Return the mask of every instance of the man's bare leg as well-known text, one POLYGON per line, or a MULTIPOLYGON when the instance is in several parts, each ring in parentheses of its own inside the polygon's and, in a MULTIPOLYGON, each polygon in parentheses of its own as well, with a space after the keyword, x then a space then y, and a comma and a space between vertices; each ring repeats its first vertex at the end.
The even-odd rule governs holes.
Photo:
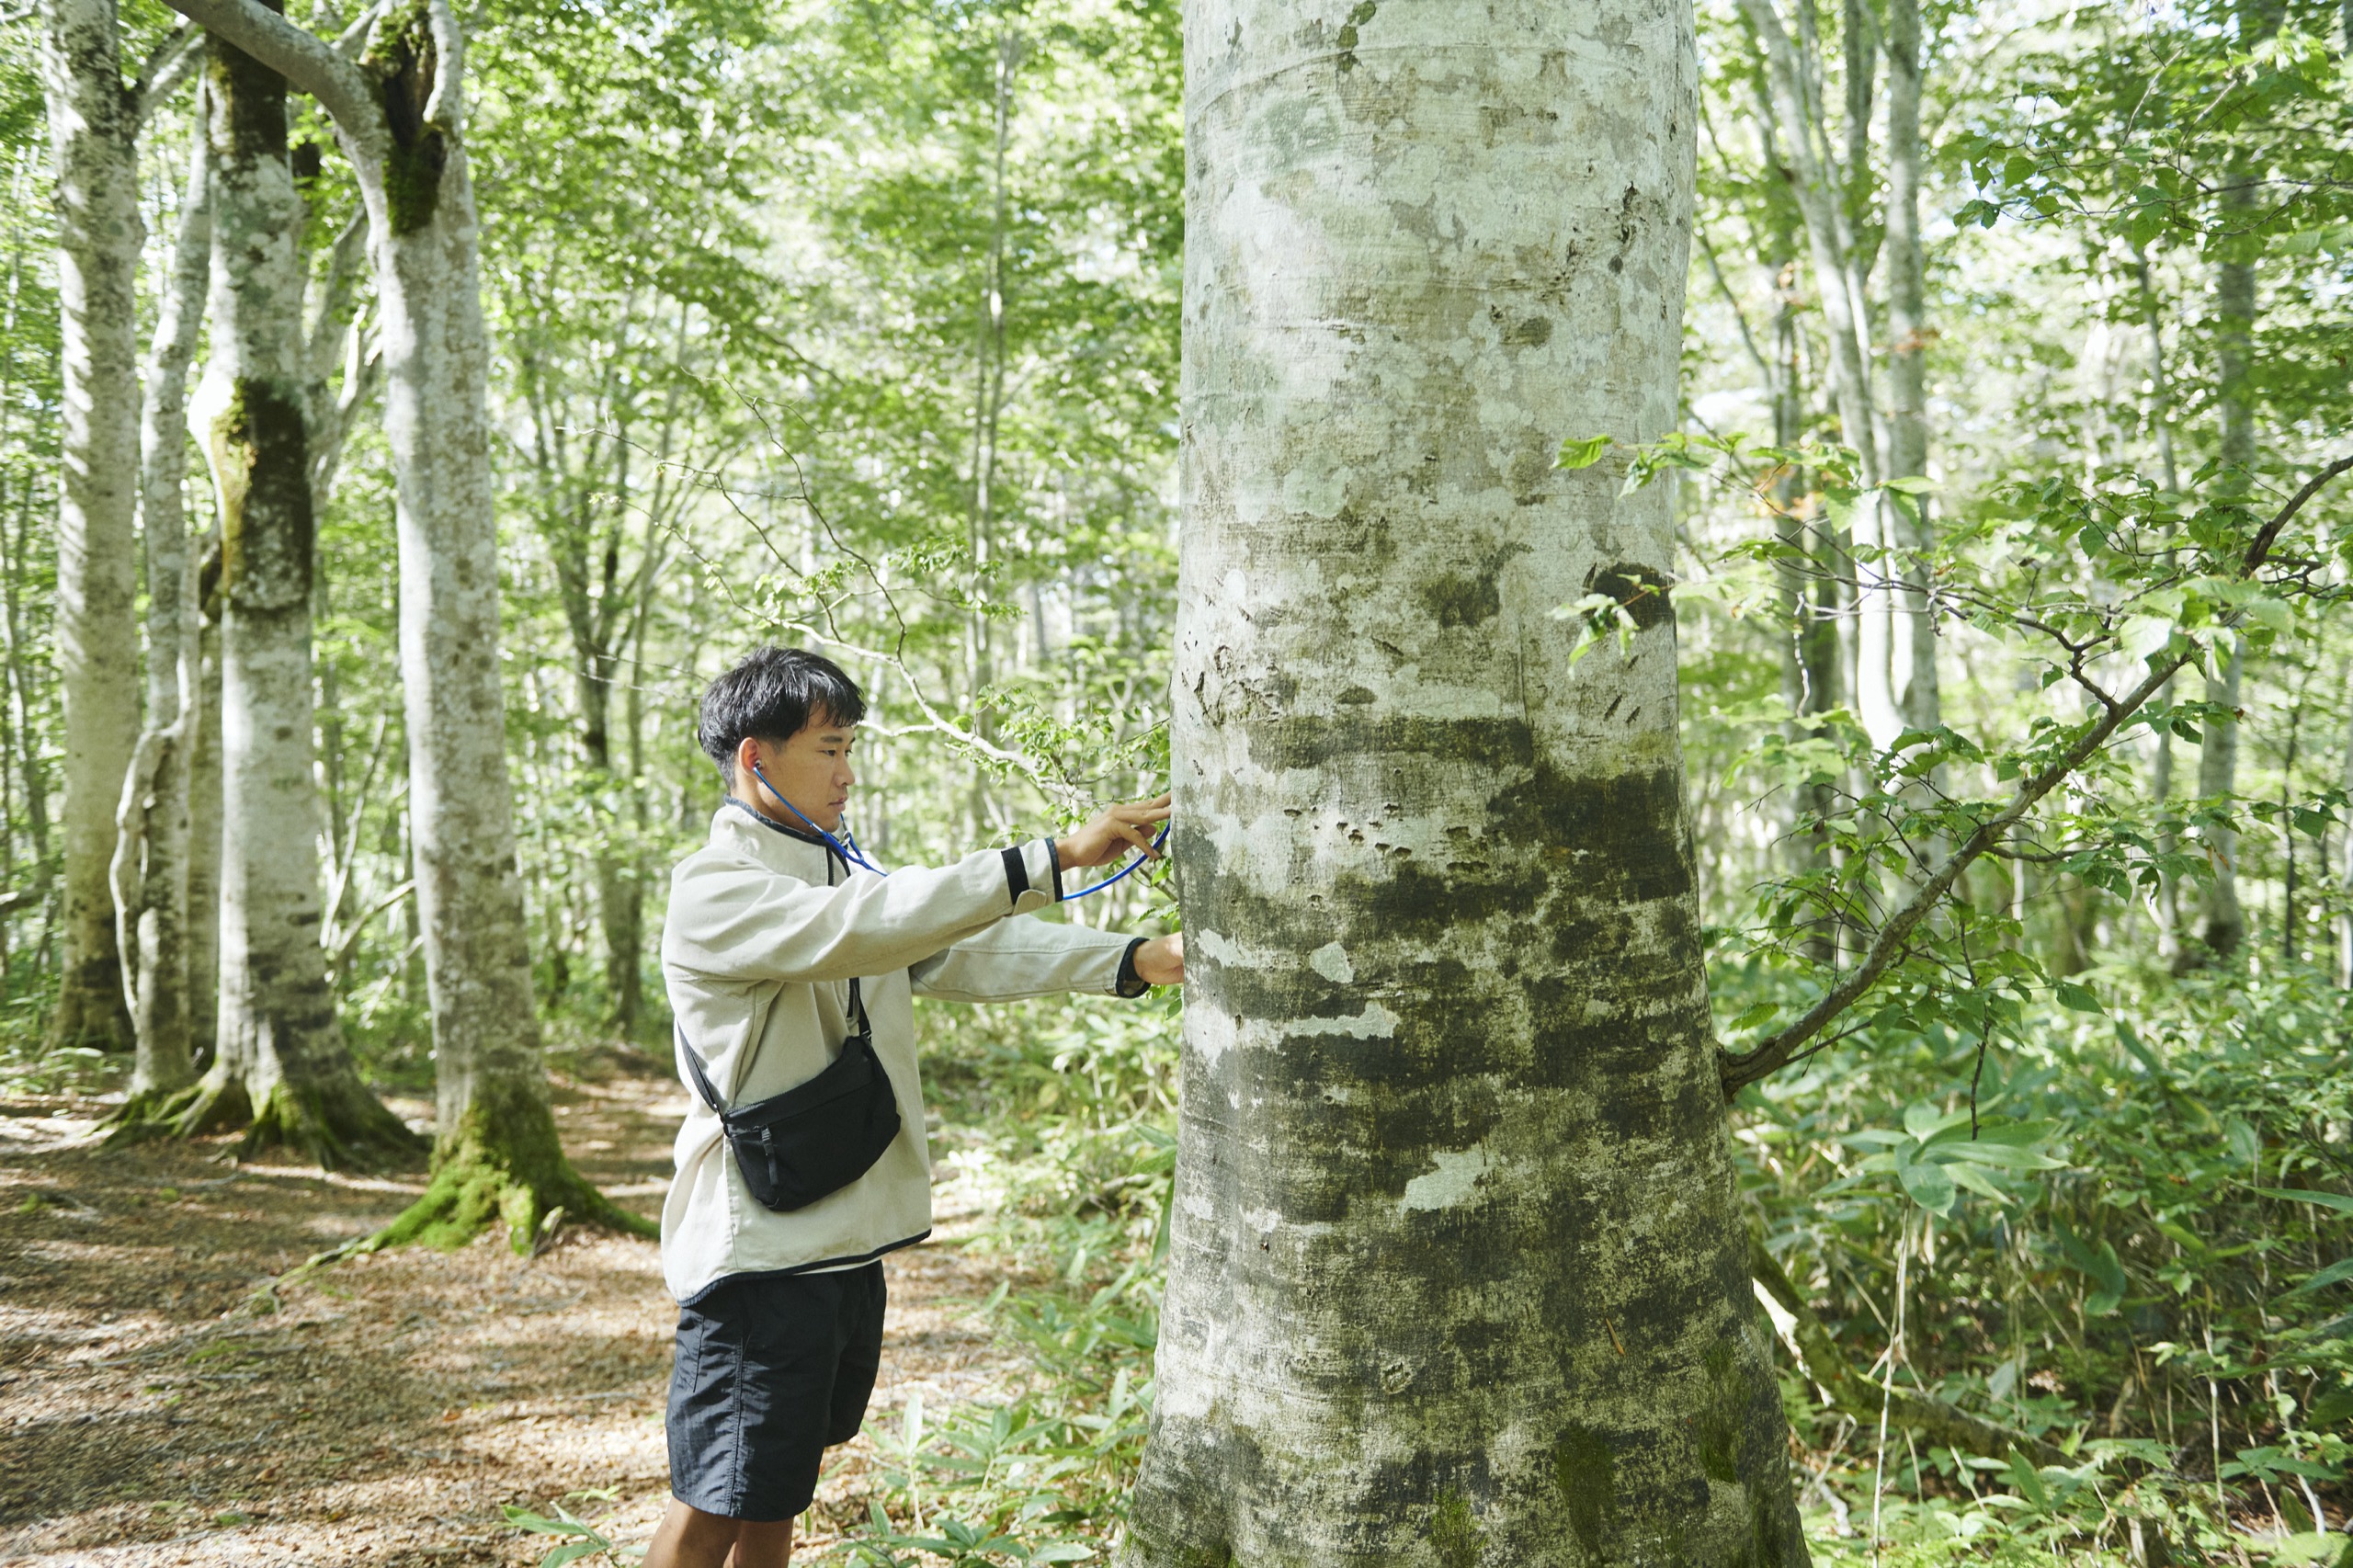
POLYGON ((748 1522, 703 1512, 672 1498, 643 1558, 643 1568, 783 1568, 790 1557, 791 1521, 748 1522))
POLYGON ((792 1540, 792 1520, 774 1522, 744 1522, 740 1524, 733 1554, 729 1561, 730 1568, 786 1568, 790 1557, 792 1540))

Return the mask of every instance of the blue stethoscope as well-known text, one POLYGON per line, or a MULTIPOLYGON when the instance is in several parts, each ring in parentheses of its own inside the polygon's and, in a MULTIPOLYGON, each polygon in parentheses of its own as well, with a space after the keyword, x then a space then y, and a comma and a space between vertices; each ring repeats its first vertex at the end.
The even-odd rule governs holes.
MULTIPOLYGON (((841 840, 816 824, 782 795, 766 777, 764 771, 756 761, 751 770, 771 796, 820 837, 847 864, 854 865, 885 877, 889 873, 864 857, 850 831, 845 825, 841 840)), ((1102 891, 1127 877, 1145 864, 1147 859, 1140 856, 1109 878, 1063 896, 1063 902, 1102 891)), ((1166 842, 1168 828, 1165 825, 1152 846, 1156 851, 1166 842)))

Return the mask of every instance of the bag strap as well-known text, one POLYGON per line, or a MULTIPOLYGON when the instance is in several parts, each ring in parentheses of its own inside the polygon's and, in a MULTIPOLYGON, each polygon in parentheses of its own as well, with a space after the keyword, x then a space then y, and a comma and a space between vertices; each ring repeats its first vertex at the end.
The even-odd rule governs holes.
POLYGON ((724 1116, 727 1108, 710 1078, 698 1054, 686 1039, 682 1025, 674 1025, 676 1040, 695 1086, 713 1113, 724 1116))
MULTIPOLYGON (((697 1090, 713 1113, 724 1116, 729 1108, 709 1076, 699 1054, 686 1039, 682 1025, 674 1024, 676 1037, 697 1090)), ((862 1001, 859 980, 854 976, 850 982, 847 1016, 854 1018, 858 1026, 851 1039, 871 1040, 871 1024, 862 1001)))

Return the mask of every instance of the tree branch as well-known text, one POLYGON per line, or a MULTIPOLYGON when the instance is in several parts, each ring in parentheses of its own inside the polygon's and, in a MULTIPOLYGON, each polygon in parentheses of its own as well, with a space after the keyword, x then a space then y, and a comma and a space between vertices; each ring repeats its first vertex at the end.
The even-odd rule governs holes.
POLYGON ((185 23, 159 42, 145 61, 131 89, 134 117, 142 128, 203 59, 203 29, 185 23))
POLYGON ((252 0, 165 0, 170 6, 285 77, 290 85, 315 97, 333 118, 344 135, 373 155, 390 134, 383 114, 364 72, 328 43, 252 0))
MULTIPOLYGON (((1900 960, 1909 938, 1967 870, 2052 790, 2075 774, 2114 733, 2199 653, 2195 645, 2152 664, 2147 676, 2123 697, 2115 700, 2051 763, 2018 784, 2006 806, 1979 825, 1881 929, 1861 962, 1828 990, 1800 1017, 1745 1053, 1719 1052, 1720 1072, 1727 1096, 1787 1064, 1800 1047, 1860 998, 1900 960)), ((2257 534, 2242 561, 2242 576, 2259 571, 2283 528, 2328 481, 2353 468, 2353 455, 2328 465, 2306 483, 2257 534)))

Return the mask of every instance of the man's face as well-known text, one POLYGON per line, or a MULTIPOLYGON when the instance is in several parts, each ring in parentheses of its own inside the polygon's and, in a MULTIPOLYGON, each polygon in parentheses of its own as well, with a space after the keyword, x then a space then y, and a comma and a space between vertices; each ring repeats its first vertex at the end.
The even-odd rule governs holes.
POLYGON ((828 833, 838 832, 849 792, 856 780, 849 760, 856 739, 856 725, 841 725, 823 715, 782 743, 746 739, 738 749, 736 795, 770 818, 791 827, 804 827, 801 817, 828 833), (751 771, 755 759, 768 782, 794 810, 787 810, 751 771))

